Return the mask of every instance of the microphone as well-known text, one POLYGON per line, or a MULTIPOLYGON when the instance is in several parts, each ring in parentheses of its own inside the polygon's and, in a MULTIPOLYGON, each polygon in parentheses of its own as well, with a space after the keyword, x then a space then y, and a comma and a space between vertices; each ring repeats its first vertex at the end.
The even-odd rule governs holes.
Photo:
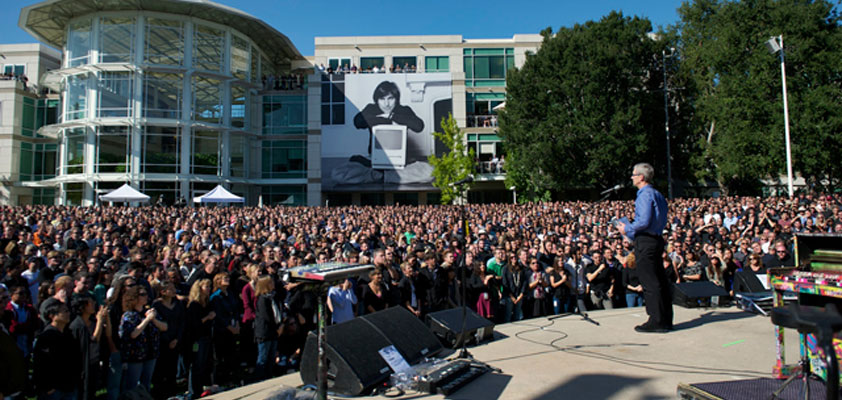
POLYGON ((620 184, 618 184, 614 186, 599 193, 602 195, 604 195, 608 193, 618 191, 624 187, 624 185, 620 184))
POLYGON ((449 184, 450 187, 460 186, 464 184, 473 182, 474 178, 473 175, 468 175, 468 176, 462 179, 455 182, 449 184))

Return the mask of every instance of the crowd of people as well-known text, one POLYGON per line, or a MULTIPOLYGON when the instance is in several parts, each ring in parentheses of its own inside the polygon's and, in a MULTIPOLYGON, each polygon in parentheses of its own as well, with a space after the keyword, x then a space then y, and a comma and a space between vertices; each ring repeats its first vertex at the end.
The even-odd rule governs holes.
MULTIPOLYGON (((98 393, 112 399, 137 387, 150 388, 156 399, 184 393, 194 399, 216 386, 228 387, 273 376, 297 367, 307 333, 316 327, 317 295, 301 283, 282 280, 285 270, 301 265, 334 261, 375 264, 369 276, 344 281, 329 290, 328 304, 334 324, 389 307, 404 307, 419 317, 464 303, 482 316, 500 323, 570 311, 642 306, 642 289, 635 272, 631 243, 611 224, 615 219, 633 216, 633 201, 467 205, 468 234, 458 206, 238 207, 223 208, 22 206, 0 208, 0 313, 0 398, 37 395, 46 399, 92 399, 98 393)), ((663 265, 671 282, 709 280, 733 292, 734 275, 741 270, 761 274, 769 267, 793 265, 792 238, 798 232, 842 232, 841 196, 800 194, 795 199, 735 197, 677 199, 669 202, 669 219, 664 234, 663 265)))
POLYGON ((323 63, 316 67, 317 72, 324 74, 345 74, 368 73, 413 73, 417 72, 416 66, 407 62, 402 65, 398 64, 393 64, 388 67, 374 65, 367 68, 357 67, 354 63, 354 65, 343 64, 335 68, 331 66, 325 67, 323 63))
POLYGON ((27 76, 24 74, 15 74, 15 72, 10 70, 6 70, 1 76, 0 74, 0 80, 16 80, 21 82, 23 86, 24 90, 27 90, 28 80, 27 76))
POLYGON ((261 80, 263 90, 270 91, 303 90, 306 86, 307 76, 299 74, 288 74, 278 75, 270 74, 268 75, 262 75, 261 80))

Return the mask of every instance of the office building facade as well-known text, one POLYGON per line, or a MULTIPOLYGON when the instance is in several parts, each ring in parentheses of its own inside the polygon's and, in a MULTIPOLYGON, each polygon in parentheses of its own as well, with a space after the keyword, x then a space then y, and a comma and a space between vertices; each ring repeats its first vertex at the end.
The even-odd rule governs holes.
MULTIPOLYGON (((246 198, 246 204, 324 205, 363 204, 425 204, 438 202, 438 192, 432 185, 427 157, 445 150, 432 136, 442 117, 452 113, 478 157, 477 181, 471 201, 506 201, 512 194, 503 187, 505 149, 496 132, 496 108, 504 102, 506 73, 540 45, 541 35, 521 35, 499 40, 471 40, 456 36, 316 37, 315 56, 304 58, 284 35, 257 18, 210 1, 170 0, 150 3, 112 2, 105 6, 94 0, 51 0, 23 8, 19 25, 44 43, 62 50, 52 54, 52 66, 37 73, 45 107, 52 105, 51 117, 12 129, 19 132, 2 151, 26 147, 41 164, 25 168, 29 161, 14 160, 5 171, 1 202, 9 204, 46 203, 72 205, 98 205, 98 196, 127 183, 167 205, 201 195, 219 184, 246 198), (398 148, 386 142, 387 125, 364 108, 378 104, 372 93, 385 87, 398 97, 399 110, 412 115, 414 123, 400 129, 398 148), (389 157, 399 157, 398 164, 377 164, 385 150, 389 146, 389 157)), ((3 104, 3 115, 19 115, 3 104)))

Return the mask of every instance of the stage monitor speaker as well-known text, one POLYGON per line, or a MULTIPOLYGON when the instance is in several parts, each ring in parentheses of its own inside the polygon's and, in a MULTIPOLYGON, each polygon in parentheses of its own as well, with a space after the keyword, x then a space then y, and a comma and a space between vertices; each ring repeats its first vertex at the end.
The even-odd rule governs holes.
POLYGON ((728 292, 723 288, 709 281, 701 282, 690 282, 674 284, 673 291, 673 304, 687 308, 705 307, 726 305, 730 301, 728 292))
MULTIPOLYGON (((447 346, 454 348, 461 346, 460 334, 462 327, 462 312, 463 308, 460 307, 436 312, 429 314, 426 319, 431 331, 447 346)), ((466 314, 465 329, 463 337, 466 342, 474 341, 476 343, 492 337, 493 333, 494 323, 480 316, 468 308, 465 308, 466 314)))
MULTIPOLYGON (((391 372, 390 368, 377 351, 392 344, 392 343, 363 318, 356 318, 346 322, 326 327, 326 342, 325 349, 328 367, 328 386, 329 390, 343 395, 354 396, 368 392, 388 378, 391 372)), ((304 384, 317 385, 318 367, 318 341, 316 332, 309 332, 302 356, 300 374, 304 384)))
MULTIPOLYGON (((403 307, 393 307, 386 310, 362 316, 346 322, 326 327, 326 352, 328 368, 328 386, 330 391, 345 395, 354 396, 370 392, 377 385, 387 380, 392 372, 390 368, 377 351, 393 344, 410 365, 437 354, 443 349, 437 339, 417 317, 403 307)), ((310 332, 306 341, 301 364, 301 379, 306 384, 317 384, 318 362, 318 341, 316 332, 310 332)))
POLYGON ((410 365, 415 364, 442 351, 443 347, 437 338, 420 319, 404 307, 393 307, 363 316, 362 318, 370 324, 393 344, 410 365))

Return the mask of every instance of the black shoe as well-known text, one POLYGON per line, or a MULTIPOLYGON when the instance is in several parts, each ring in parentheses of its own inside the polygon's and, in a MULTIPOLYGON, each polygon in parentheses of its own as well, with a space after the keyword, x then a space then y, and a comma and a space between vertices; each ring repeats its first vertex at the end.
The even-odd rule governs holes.
POLYGON ((647 333, 667 333, 669 330, 666 328, 660 327, 646 322, 646 323, 639 325, 634 328, 636 332, 647 333))

